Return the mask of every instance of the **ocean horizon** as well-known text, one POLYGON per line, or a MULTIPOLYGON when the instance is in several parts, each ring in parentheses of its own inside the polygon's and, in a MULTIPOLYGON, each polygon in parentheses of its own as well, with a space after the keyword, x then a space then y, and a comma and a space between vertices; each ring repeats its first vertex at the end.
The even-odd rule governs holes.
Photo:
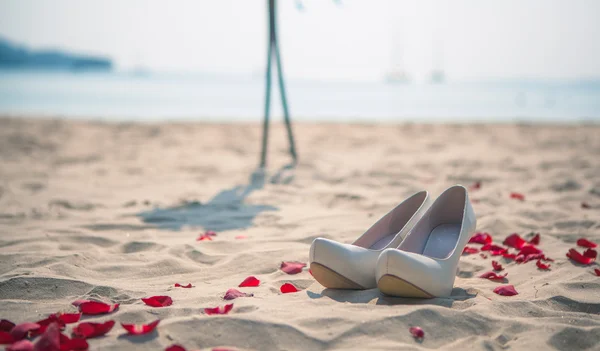
MULTIPOLYGON (((323 81, 291 79, 286 81, 288 99, 292 117, 296 121, 339 122, 516 122, 563 123, 600 122, 600 80, 571 81, 522 79, 461 82, 451 81, 439 84, 411 83, 390 83, 383 81, 323 81)), ((0 114, 7 115, 114 121, 144 121, 253 122, 261 121, 264 108, 264 80, 262 75, 231 75, 137 72, 82 72, 2 70, 0 74, 0 114)), ((272 116, 276 122, 282 115, 277 83, 274 79, 272 95, 272 116)))

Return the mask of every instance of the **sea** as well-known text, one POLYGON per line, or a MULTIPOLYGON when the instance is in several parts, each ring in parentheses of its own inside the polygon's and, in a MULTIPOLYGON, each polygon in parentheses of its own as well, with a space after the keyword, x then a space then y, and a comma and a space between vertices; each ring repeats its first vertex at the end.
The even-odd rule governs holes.
MULTIPOLYGON (((388 123, 411 122, 467 122, 600 123, 600 81, 500 80, 457 82, 430 84, 392 83, 383 81, 328 81, 288 79, 286 83, 288 104, 293 121, 342 122, 381 122, 388 123)), ((50 117, 111 121, 144 121, 259 122, 264 115, 265 81, 261 76, 253 75, 244 76, 200 74, 135 72, 74 72, 2 70, 0 74, 0 115, 50 117)), ((272 119, 279 120, 283 116, 277 82, 275 79, 272 86, 272 119)))

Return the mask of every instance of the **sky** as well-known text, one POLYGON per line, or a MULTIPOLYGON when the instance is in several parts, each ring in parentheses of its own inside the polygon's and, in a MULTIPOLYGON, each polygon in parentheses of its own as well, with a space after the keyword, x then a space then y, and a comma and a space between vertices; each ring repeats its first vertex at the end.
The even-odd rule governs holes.
MULTIPOLYGON (((414 0, 303 0, 278 0, 278 28, 284 68, 287 75, 294 78, 328 80, 379 80, 392 69, 403 69, 416 81, 426 80, 433 69, 443 69, 449 80, 522 79, 600 79, 600 0, 414 0)), ((266 54, 267 17, 265 0, 0 0, 0 36, 26 45, 31 48, 60 48, 82 53, 103 55, 113 58, 119 70, 140 68, 159 71, 241 74, 257 74, 264 69, 266 54)))

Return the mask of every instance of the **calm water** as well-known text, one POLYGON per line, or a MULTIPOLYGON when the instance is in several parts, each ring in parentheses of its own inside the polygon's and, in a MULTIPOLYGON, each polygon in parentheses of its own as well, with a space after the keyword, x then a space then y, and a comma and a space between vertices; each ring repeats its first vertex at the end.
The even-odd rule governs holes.
MULTIPOLYGON (((600 82, 497 82, 397 85, 380 82, 329 82, 290 80, 288 84, 288 96, 293 118, 297 120, 340 121, 527 121, 600 121, 600 82)), ((75 118, 114 120, 142 120, 253 121, 259 120, 263 113, 264 83, 260 77, 217 77, 213 76, 161 74, 138 75, 119 73, 104 74, 96 73, 55 73, 0 71, 0 114, 63 116, 75 118)), ((275 95, 275 116, 281 116, 279 97, 275 95)))

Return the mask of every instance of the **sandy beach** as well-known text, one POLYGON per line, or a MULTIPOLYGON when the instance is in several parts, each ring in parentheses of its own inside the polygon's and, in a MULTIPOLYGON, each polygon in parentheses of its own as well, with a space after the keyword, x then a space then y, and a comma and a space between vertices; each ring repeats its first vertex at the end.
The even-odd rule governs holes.
POLYGON ((269 165, 263 182, 253 174, 259 159, 260 124, 142 123, 110 123, 0 117, 0 317, 17 323, 37 321, 57 312, 77 312, 72 302, 81 298, 121 304, 110 314, 81 317, 86 323, 113 320, 118 322, 106 336, 88 340, 91 350, 162 350, 175 343, 194 351, 223 347, 239 350, 425 350, 486 350, 521 349, 600 350, 600 277, 593 274, 599 263, 583 266, 564 256, 583 237, 600 243, 600 125, 519 125, 513 124, 439 125, 295 124, 300 163, 294 170, 283 168, 289 161, 283 125, 275 125, 271 131, 269 165), (306 269, 295 275, 280 271, 281 261, 307 262, 311 240, 320 236, 350 243, 409 194, 426 188, 435 196, 452 184, 470 186, 479 181, 482 187, 470 192, 480 232, 489 232, 498 245, 512 232, 530 240, 530 233, 540 233, 540 247, 549 258, 550 270, 537 269, 535 261, 521 264, 503 258, 474 254, 462 256, 452 297, 425 300, 386 297, 377 290, 341 291, 322 288, 306 269), (492 269, 491 260, 499 260, 519 295, 502 297, 491 291, 500 284, 477 276, 492 269), (119 323, 147 323, 160 319, 156 332, 140 336, 128 336, 119 323), (160 308, 146 306, 140 298, 156 295, 170 295, 173 305, 160 308), (225 316, 205 315, 204 308, 220 306, 233 302, 233 310, 225 316), (226 301, 222 297, 232 287, 255 296, 226 301), (237 287, 248 275, 261 279, 260 287, 237 287), (407 330, 418 325, 426 332, 423 340, 415 340, 407 330), (280 285, 290 282, 301 291, 282 295, 280 285), (207 229, 217 232, 212 240, 196 241, 207 229), (524 195, 524 200, 510 198, 513 191, 524 195), (175 283, 194 285, 190 289, 173 287, 175 283))

